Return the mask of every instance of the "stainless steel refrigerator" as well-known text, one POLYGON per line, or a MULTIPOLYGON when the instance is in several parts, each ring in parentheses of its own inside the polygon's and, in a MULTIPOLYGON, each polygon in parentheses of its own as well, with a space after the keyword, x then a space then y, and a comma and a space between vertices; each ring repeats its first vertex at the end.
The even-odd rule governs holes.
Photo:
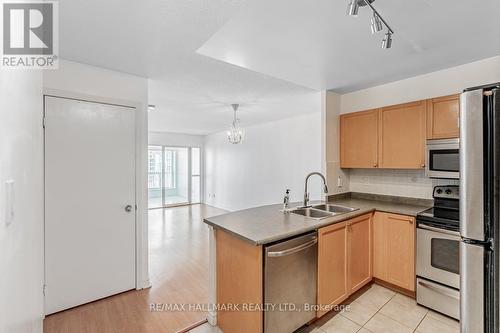
POLYGON ((500 83, 466 89, 461 95, 460 124, 460 232, 461 236, 460 251, 460 316, 462 333, 499 333, 499 270, 500 264, 499 246, 500 238, 499 231, 500 181, 500 83))

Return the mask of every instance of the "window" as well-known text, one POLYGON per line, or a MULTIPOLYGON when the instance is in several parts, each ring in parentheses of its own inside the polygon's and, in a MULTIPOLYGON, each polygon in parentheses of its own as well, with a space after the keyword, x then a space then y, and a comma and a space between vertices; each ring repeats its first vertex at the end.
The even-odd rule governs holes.
POLYGON ((158 208, 167 206, 188 204, 201 202, 201 149, 196 147, 149 146, 148 157, 148 190, 149 208, 158 208))
POLYGON ((201 152, 200 148, 191 148, 191 203, 201 203, 201 194, 200 196, 201 188, 201 175, 200 171, 201 167, 200 163, 201 157, 201 152))
POLYGON ((176 156, 176 152, 172 150, 165 150, 165 188, 170 189, 175 189, 176 187, 176 156))

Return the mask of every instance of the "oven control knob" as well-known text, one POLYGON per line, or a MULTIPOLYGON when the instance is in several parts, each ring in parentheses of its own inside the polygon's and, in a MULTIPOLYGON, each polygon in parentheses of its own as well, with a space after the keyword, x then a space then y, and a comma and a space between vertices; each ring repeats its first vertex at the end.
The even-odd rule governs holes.
POLYGON ((437 189, 436 193, 437 191, 437 194, 441 194, 443 191, 441 189, 437 189))
POLYGON ((450 194, 453 192, 449 189, 448 189, 444 192, 449 195, 450 194))

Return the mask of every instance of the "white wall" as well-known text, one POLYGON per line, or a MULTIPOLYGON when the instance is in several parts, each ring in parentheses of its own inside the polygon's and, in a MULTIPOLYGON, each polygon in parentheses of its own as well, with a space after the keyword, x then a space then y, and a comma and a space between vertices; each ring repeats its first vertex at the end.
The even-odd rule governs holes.
POLYGON ((335 194, 349 192, 349 175, 348 170, 340 169, 340 126, 339 117, 340 111, 341 95, 327 91, 322 93, 322 110, 323 124, 325 135, 325 167, 329 190, 330 195, 335 194))
POLYGON ((459 180, 431 179, 425 176, 425 170, 395 170, 373 169, 353 169, 349 171, 350 188, 352 192, 357 192, 409 197, 427 199, 432 199, 432 191, 434 186, 439 185, 459 185, 459 180))
POLYGON ((382 85, 345 94, 341 98, 341 114, 396 104, 424 99, 446 95, 459 93, 466 88, 500 81, 500 56, 479 61, 434 72, 382 85))
MULTIPOLYGON (((291 200, 298 201, 303 199, 304 185, 305 176, 312 171, 322 171, 323 163, 323 147, 321 126, 321 113, 319 112, 262 124, 245 128, 245 139, 242 144, 234 145, 229 143, 225 132, 209 135, 205 139, 205 202, 214 206, 230 210, 237 210, 266 204, 281 203, 286 189, 291 189, 291 200)), ((314 176, 311 180, 310 194, 312 199, 317 199, 321 197, 321 188, 319 178, 314 176)))
POLYGON ((34 70, 13 70, 11 71, 1 71, 0 76, 0 333, 42 332, 43 304, 43 187, 43 150, 41 72, 34 70), (5 223, 6 209, 5 184, 7 180, 15 180, 15 204, 14 221, 8 227, 5 223))
MULTIPOLYGON (((458 93, 466 88, 500 81, 500 56, 479 61, 439 71, 346 94, 341 96, 340 109, 341 114, 417 100, 458 93)), ((438 184, 457 184, 457 181, 434 181, 426 177, 424 171, 418 170, 380 170, 359 169, 348 171, 350 191, 432 199, 432 187, 438 184)), ((334 143, 334 147, 338 148, 338 144, 334 143)))
POLYGON ((150 145, 167 145, 177 147, 198 147, 202 148, 204 144, 204 136, 199 135, 181 134, 177 133, 161 132, 148 132, 148 141, 150 145))
POLYGON ((148 234, 147 223, 148 216, 147 205, 147 173, 148 115, 147 111, 148 99, 148 80, 145 78, 69 61, 61 60, 58 70, 45 71, 43 78, 43 89, 46 94, 67 97, 81 98, 101 102, 107 102, 137 107, 136 120, 136 201, 138 206, 137 217, 137 245, 140 250, 137 259, 137 264, 140 268, 137 277, 137 284, 138 288, 149 286, 147 238, 148 234))

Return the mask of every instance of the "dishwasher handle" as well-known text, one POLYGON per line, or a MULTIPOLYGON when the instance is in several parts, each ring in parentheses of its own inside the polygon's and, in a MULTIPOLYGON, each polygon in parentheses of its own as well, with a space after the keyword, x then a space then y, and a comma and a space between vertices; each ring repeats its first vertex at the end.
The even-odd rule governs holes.
POLYGON ((316 244, 318 241, 317 237, 314 237, 313 239, 306 242, 295 247, 288 249, 280 251, 268 252, 267 255, 269 257, 281 257, 296 253, 306 249, 316 244))

